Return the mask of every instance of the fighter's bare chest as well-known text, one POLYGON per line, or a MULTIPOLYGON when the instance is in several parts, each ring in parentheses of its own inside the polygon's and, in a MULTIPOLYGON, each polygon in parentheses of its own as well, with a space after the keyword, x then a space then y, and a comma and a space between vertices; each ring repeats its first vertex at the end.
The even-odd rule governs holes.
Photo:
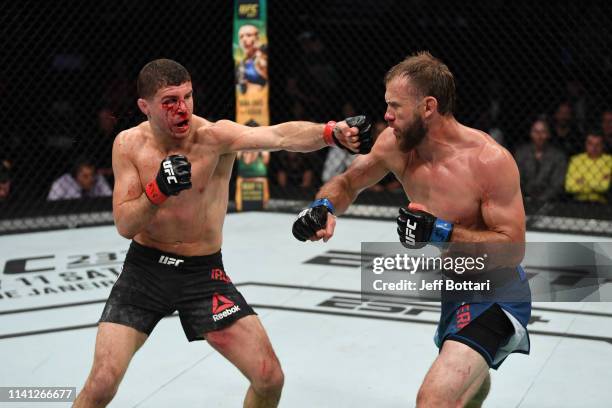
POLYGON ((438 165, 417 165, 407 168, 403 178, 404 189, 411 201, 423 204, 433 213, 438 216, 456 222, 468 223, 479 217, 483 188, 478 182, 478 178, 468 166, 462 163, 445 163, 438 165))

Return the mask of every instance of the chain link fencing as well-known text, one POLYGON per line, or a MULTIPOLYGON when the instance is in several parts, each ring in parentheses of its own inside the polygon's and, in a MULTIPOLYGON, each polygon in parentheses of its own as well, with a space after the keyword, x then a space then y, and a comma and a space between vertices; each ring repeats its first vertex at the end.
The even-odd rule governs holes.
MULTIPOLYGON (((517 157, 530 229, 568 231, 612 235, 609 179, 612 171, 612 47, 608 46, 612 33, 612 5, 605 1, 568 2, 376 0, 284 1, 268 0, 268 45, 271 124, 291 120, 327 121, 365 112, 374 120, 376 130, 384 129, 384 73, 404 57, 419 50, 427 50, 444 61, 455 74, 458 93, 456 118, 466 124, 487 132, 517 157)), ((0 69, 0 233, 111 223, 112 168, 110 151, 115 134, 145 119, 136 106, 135 79, 142 65, 162 56, 180 61, 192 73, 197 114, 213 120, 235 117, 234 64, 232 57, 233 1, 147 1, 111 0, 103 2, 68 0, 42 2, 27 0, 3 4, 0 18, 2 63, 0 69)), ((351 158, 335 147, 308 154, 273 152, 267 169, 271 198, 268 210, 293 211, 310 201, 321 184, 348 166, 351 158)), ((407 203, 398 181, 391 175, 361 194, 350 215, 394 219, 397 206, 407 203)))

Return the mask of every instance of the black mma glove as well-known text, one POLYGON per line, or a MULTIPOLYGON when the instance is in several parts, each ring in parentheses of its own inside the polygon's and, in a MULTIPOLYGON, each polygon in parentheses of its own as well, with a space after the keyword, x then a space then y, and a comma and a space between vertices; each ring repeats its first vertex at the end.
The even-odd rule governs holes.
POLYGON ((401 207, 397 219, 399 240, 405 247, 413 249, 422 248, 428 242, 446 242, 450 241, 453 229, 453 224, 438 218, 427 212, 410 210, 409 208, 401 207))
POLYGON ((371 122, 364 114, 359 116, 351 117, 344 119, 349 127, 356 127, 359 131, 359 140, 360 144, 358 152, 354 152, 342 144, 336 137, 336 122, 332 121, 328 122, 324 131, 324 137, 327 143, 331 145, 331 139, 335 145, 347 151, 351 154, 366 154, 370 152, 374 143, 374 142, 371 132, 371 122))
POLYGON ((305 209, 299 214, 297 220, 293 223, 292 232, 295 238, 301 241, 307 241, 310 237, 315 236, 317 231, 326 228, 327 219, 328 213, 333 214, 334 208, 330 201, 325 198, 321 199, 318 199, 311 204, 309 208, 305 209))
POLYGON ((147 184, 145 192, 150 201, 155 205, 159 205, 165 201, 170 195, 178 195, 183 190, 192 188, 191 177, 191 164, 185 156, 181 155, 171 155, 162 160, 158 174, 154 180, 147 184))

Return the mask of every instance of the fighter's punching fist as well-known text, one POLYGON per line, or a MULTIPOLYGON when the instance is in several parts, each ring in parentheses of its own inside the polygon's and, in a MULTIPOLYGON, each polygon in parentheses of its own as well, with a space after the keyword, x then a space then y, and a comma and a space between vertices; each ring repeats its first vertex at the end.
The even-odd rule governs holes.
POLYGON ((358 130, 357 140, 348 140, 359 144, 357 153, 344 145, 339 139, 339 133, 344 131, 337 127, 335 121, 328 122, 324 131, 324 139, 328 145, 335 145, 347 151, 351 154, 366 154, 370 152, 374 143, 371 133, 371 122, 365 115, 346 118, 345 121, 349 128, 357 128, 358 130))

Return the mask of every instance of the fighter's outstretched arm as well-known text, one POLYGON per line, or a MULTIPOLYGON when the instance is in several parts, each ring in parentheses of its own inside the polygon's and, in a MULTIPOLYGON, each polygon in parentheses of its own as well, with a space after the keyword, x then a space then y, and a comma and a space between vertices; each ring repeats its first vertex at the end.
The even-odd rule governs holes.
POLYGON ((285 150, 299 152, 310 152, 338 142, 344 147, 355 153, 371 145, 369 121, 352 121, 353 117, 339 123, 331 122, 326 125, 302 121, 293 121, 271 126, 250 127, 226 120, 218 121, 206 130, 221 142, 224 147, 223 153, 228 153, 240 151, 285 150))

